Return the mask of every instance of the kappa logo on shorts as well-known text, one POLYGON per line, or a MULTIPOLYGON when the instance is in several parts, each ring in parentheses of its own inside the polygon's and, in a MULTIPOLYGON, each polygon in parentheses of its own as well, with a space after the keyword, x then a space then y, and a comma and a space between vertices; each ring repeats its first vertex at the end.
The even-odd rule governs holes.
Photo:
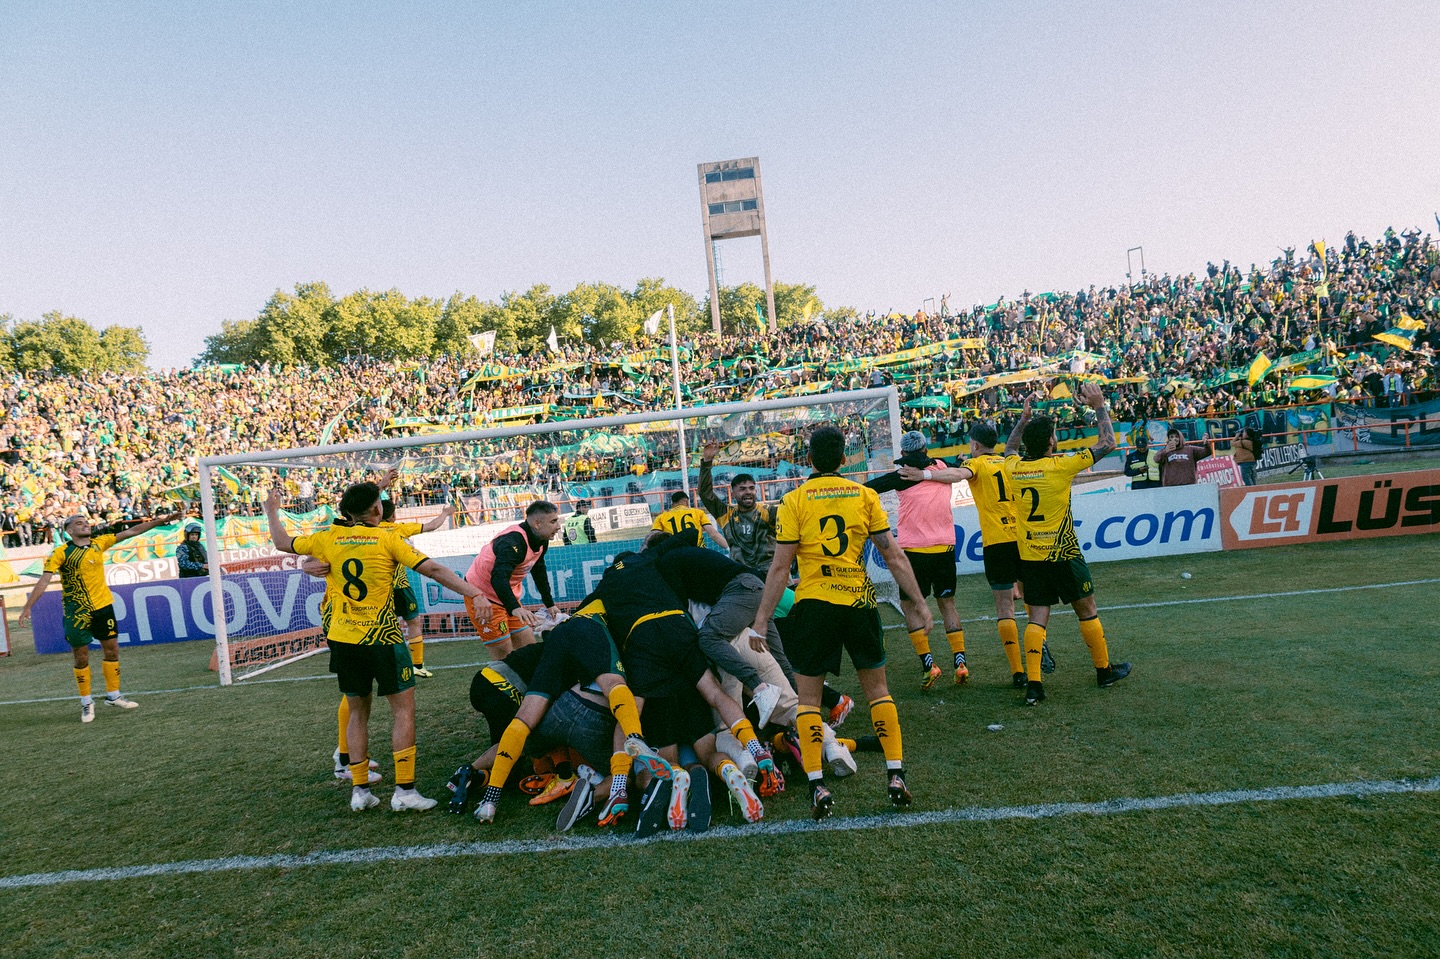
POLYGON ((1315 494, 1314 487, 1297 489, 1285 489, 1273 491, 1256 490, 1248 493, 1230 513, 1229 522, 1234 533, 1242 541, 1283 538, 1307 535, 1311 531, 1315 494))

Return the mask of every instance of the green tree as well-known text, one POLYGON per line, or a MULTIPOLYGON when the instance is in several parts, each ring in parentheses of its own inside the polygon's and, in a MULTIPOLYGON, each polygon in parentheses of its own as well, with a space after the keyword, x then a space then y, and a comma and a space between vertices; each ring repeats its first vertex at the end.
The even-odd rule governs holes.
POLYGON ((105 328, 99 335, 99 342, 104 358, 103 362, 106 369, 127 372, 137 372, 145 370, 150 348, 148 342, 139 328, 112 325, 105 328))
MULTIPOLYGON (((709 330, 708 300, 704 307, 689 293, 667 284, 660 278, 642 278, 629 295, 635 306, 641 324, 657 311, 674 304, 677 333, 697 332, 709 330)), ((638 327, 629 337, 637 336, 640 332, 638 327)), ((668 332, 666 326, 662 325, 661 334, 668 332)))
POLYGON ((205 337, 205 348, 195 360, 195 365, 245 363, 253 362, 260 352, 259 344, 260 324, 258 319, 223 320, 221 332, 205 337))
POLYGON ((503 328, 509 320, 495 304, 484 302, 473 296, 463 294, 457 291, 446 300, 436 321, 433 348, 433 355, 473 356, 473 348, 467 339, 469 335, 493 330, 497 332, 497 347, 506 340, 510 330, 503 328))
POLYGON ((500 314, 503 318, 504 333, 503 348, 509 350, 531 351, 544 348, 552 323, 556 326, 558 337, 569 338, 559 327, 556 315, 557 299, 547 284, 536 284, 524 293, 507 292, 502 295, 499 306, 500 314))
POLYGON ((66 316, 58 311, 44 313, 40 321, 26 321, 16 324, 11 334, 15 366, 22 371, 39 371, 52 370, 66 374, 77 374, 105 368, 105 355, 98 332, 87 322, 79 318, 66 316))
POLYGON ((554 312, 558 336, 568 341, 581 340, 595 347, 607 347, 613 342, 630 340, 639 333, 643 318, 633 300, 620 288, 604 283, 581 283, 556 301, 554 312))
POLYGON ((12 314, 5 313, 0 315, 0 371, 11 372, 15 370, 15 355, 12 340, 11 328, 15 322, 12 314))
POLYGON ((825 309, 816 294, 816 287, 812 285, 774 282, 775 305, 779 326, 783 327, 803 322, 807 305, 809 305, 811 318, 818 317, 825 309))
POLYGON ((332 361, 356 354, 386 360, 404 360, 429 357, 434 341, 435 326, 443 307, 438 301, 427 298, 410 301, 400 291, 392 289, 381 293, 359 290, 341 299, 334 308, 326 339, 327 351, 332 361))

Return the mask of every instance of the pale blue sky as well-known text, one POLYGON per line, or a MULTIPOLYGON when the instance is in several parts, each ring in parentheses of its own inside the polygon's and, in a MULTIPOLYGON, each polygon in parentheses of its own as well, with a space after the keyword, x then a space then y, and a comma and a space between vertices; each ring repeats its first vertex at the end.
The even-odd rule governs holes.
MULTIPOLYGON (((1284 244, 1415 225, 1434 233, 1440 201, 1440 6, 1433 1, 946 3, 554 3, 48 2, 0 1, 0 310, 26 320, 57 308, 97 324, 143 325, 156 366, 187 365, 222 319, 252 317, 274 289, 322 279, 340 294, 363 286, 443 297, 458 289, 488 298, 541 281, 561 291, 584 279, 627 284, 657 274, 702 297, 706 286, 695 163, 751 155, 761 156, 776 279, 815 283, 826 302, 909 310, 946 291, 956 307, 1011 294, 1122 280, 1126 248, 1142 243, 1152 271, 1201 271, 1208 259, 1267 260, 1284 244)), ((760 278, 756 243, 722 244, 727 282, 760 278)))

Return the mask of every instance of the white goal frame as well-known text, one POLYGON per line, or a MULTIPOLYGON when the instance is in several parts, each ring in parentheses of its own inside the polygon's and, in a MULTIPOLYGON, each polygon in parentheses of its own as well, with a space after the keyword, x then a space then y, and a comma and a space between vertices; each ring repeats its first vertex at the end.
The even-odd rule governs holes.
MULTIPOLYGON (((888 407, 892 450, 898 455, 901 433, 901 413, 898 390, 893 386, 813 395, 702 406, 668 408, 639 413, 417 436, 396 437, 360 442, 201 457, 198 464, 200 498, 206 546, 210 557, 220 556, 215 523, 214 468, 242 465, 269 465, 275 467, 326 468, 334 464, 312 462, 323 457, 398 449, 410 449, 515 436, 566 431, 597 430, 660 421, 675 421, 683 441, 684 421, 705 417, 885 400, 888 407)), ((219 677, 221 686, 233 685, 221 564, 212 560, 209 575, 219 677)), ((681 480, 689 491, 688 469, 681 480)))

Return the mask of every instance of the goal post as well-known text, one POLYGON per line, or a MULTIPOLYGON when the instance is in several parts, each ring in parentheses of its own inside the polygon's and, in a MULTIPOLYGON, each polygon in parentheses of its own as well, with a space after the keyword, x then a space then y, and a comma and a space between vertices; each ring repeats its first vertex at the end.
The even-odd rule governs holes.
MULTIPOLYGON (((192 602, 198 619, 208 600, 215 637, 215 663, 222 686, 274 667, 274 659, 236 674, 236 641, 296 660, 315 653, 314 641, 306 640, 287 651, 284 637, 313 635, 322 584, 295 570, 229 572, 216 560, 227 545, 216 522, 224 510, 252 529, 254 520, 234 515, 259 501, 259 491, 296 470, 321 477, 314 482, 336 502, 344 486, 397 467, 411 484, 427 484, 458 508, 459 523, 472 528, 424 534, 415 541, 420 550, 456 569, 503 527, 523 517, 524 506, 536 499, 550 499, 565 511, 589 500, 601 550, 644 535, 650 510, 668 507, 669 493, 693 488, 692 464, 708 441, 723 444, 714 472, 717 491, 724 490, 730 476, 742 471, 755 475, 766 501, 776 500, 810 473, 802 450, 810 427, 832 421, 846 432, 846 470, 858 479, 891 468, 900 446, 900 407, 897 389, 881 388, 410 436, 392 436, 369 441, 204 457, 199 460, 200 504, 210 565, 208 594, 192 602)), ((594 557, 572 570, 561 567, 584 552, 551 550, 547 562, 553 582, 578 590, 593 573, 594 557)), ((414 494, 404 504, 408 516, 438 515, 440 504, 418 505, 414 494)), ((421 602, 422 613, 454 612, 454 607, 421 602)), ((290 514, 317 525, 326 514, 290 514)), ((440 596, 439 588, 416 591, 440 596)))

